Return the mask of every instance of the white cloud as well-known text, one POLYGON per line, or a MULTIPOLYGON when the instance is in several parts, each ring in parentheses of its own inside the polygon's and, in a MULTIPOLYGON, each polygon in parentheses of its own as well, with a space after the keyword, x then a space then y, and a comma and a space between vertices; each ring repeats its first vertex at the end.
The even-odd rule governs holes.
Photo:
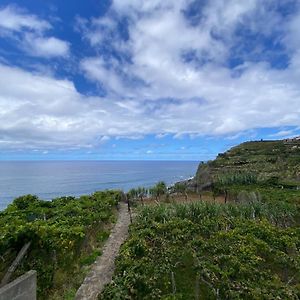
POLYGON ((82 33, 83 38, 87 40, 94 46, 95 46, 104 42, 106 37, 114 35, 117 32, 116 27, 117 25, 114 19, 107 17, 103 17, 98 19, 96 18, 92 18, 90 22, 87 20, 81 17, 77 16, 75 19, 75 31, 82 33))
POLYGON ((53 148, 61 147, 65 148, 86 147, 107 141, 109 137, 124 138, 139 138, 143 135, 153 133, 159 136, 165 132, 179 137, 184 134, 226 134, 243 130, 248 128, 268 126, 284 126, 294 122, 300 125, 299 92, 293 90, 293 84, 282 87, 282 83, 277 85, 268 81, 261 83, 261 75, 267 71, 263 69, 256 71, 256 75, 246 74, 236 82, 236 86, 229 88, 224 82, 224 88, 221 87, 222 97, 216 92, 210 91, 212 97, 217 97, 214 103, 210 102, 200 104, 197 100, 185 100, 178 103, 160 103, 156 111, 149 108, 153 102, 148 103, 135 101, 136 109, 132 109, 132 105, 129 100, 122 100, 122 106, 118 105, 118 100, 113 98, 109 99, 84 96, 77 92, 72 82, 41 75, 34 75, 17 68, 0 65, 0 72, 7 75, 0 78, 0 134, 1 148, 10 147, 15 148, 53 148), (289 99, 288 105, 281 99, 289 99))
POLYGON ((110 137, 108 136, 103 136, 100 138, 100 142, 103 143, 104 143, 110 140, 110 137))
POLYGON ((13 42, 20 48, 25 50, 29 55, 45 57, 49 58, 54 57, 66 57, 69 53, 70 47, 68 42, 62 40, 47 34, 47 31, 53 28, 49 22, 41 19, 34 15, 28 13, 15 6, 7 6, 0 9, 0 36, 13 38, 13 42), (15 35, 19 32, 20 37, 15 35))
POLYGON ((114 91, 118 91, 118 93, 123 93, 125 92, 125 88, 123 84, 121 79, 115 70, 109 67, 108 66, 102 57, 93 57, 91 58, 87 58, 81 61, 80 65, 82 69, 83 69, 87 76, 89 78, 94 81, 98 82, 102 84, 109 90, 113 92, 114 91))
POLYGON ((41 20, 34 15, 28 14, 15 6, 7 6, 0 9, 0 28, 8 30, 16 31, 20 31, 26 29, 26 30, 43 31, 51 28, 52 26, 46 20, 41 20))
MULTIPOLYGON (((204 61, 208 61, 218 64, 226 63, 231 39, 237 23, 242 22, 244 17, 253 13, 256 6, 256 1, 246 1, 242 3, 235 1, 210 1, 208 6, 203 9, 203 22, 197 26, 192 25, 182 12, 193 1, 157 1, 144 1, 141 5, 140 1, 113 1, 113 7, 119 14, 130 18, 129 37, 128 42, 120 41, 119 36, 115 38, 108 34, 113 47, 122 54, 130 55, 132 63, 121 63, 117 69, 112 65, 109 69, 101 61, 101 57, 88 58, 83 60, 84 69, 89 77, 99 81, 110 90, 124 96, 124 85, 128 88, 128 83, 122 84, 124 77, 140 79, 146 85, 137 87, 132 94, 139 98, 143 97, 155 99, 172 97, 183 98, 201 97, 201 86, 205 79, 198 66, 204 61), (188 63, 184 60, 184 56, 192 54, 195 58, 188 63), (226 39, 226 43, 221 39, 214 39, 212 32, 222 36, 226 39), (126 72, 126 76, 120 76, 121 72, 126 72)), ((95 40, 99 37, 98 43, 106 43, 104 36, 106 31, 102 28, 95 28, 96 19, 92 19, 89 31, 86 25, 85 36, 94 36, 90 41, 91 45, 96 47, 95 40)), ((98 23, 104 24, 108 23, 107 16, 97 19, 98 23)), ((227 72, 220 67, 221 72, 227 72)))
MULTIPOLYGON (((149 124, 154 118, 165 133, 172 133, 179 136, 185 133, 194 134, 211 134, 224 135, 254 128, 291 125, 299 125, 299 110, 300 91, 297 78, 296 61, 289 68, 282 70, 273 69, 268 62, 255 62, 247 61, 247 53, 244 59, 244 64, 233 70, 226 66, 231 48, 242 41, 236 35, 236 31, 239 26, 244 26, 254 33, 261 33, 266 36, 271 35, 273 30, 282 30, 282 34, 292 34, 292 38, 300 33, 300 29, 294 23, 298 24, 297 17, 290 25, 287 18, 284 24, 282 18, 273 8, 277 5, 270 1, 210 1, 199 13, 199 20, 192 25, 183 13, 193 1, 136 1, 114 0, 112 8, 120 16, 130 18, 128 31, 129 39, 118 48, 120 40, 113 40, 110 45, 121 54, 126 52, 131 58, 131 63, 119 62, 119 65, 105 63, 101 57, 86 58, 82 62, 83 69, 88 77, 101 83, 109 92, 120 97, 119 105, 126 108, 136 115, 144 114, 148 116, 149 124), (124 78, 137 78, 145 84, 140 86, 127 84, 124 78), (192 59, 184 60, 184 54, 193 53, 192 59), (150 104, 153 100, 157 104, 150 104), (164 99, 177 99, 175 101, 164 99)), ((101 33, 93 25, 88 33, 96 36, 101 33)), ((255 49, 256 57, 260 55, 259 49, 255 49)), ((97 49, 97 45, 91 41, 91 45, 97 49)), ((298 58, 295 53, 291 60, 298 58)), ((99 43, 104 40, 103 35, 99 43)))
POLYGON ((160 139, 164 138, 168 135, 166 134, 164 134, 160 133, 156 135, 155 138, 160 139))
POLYGON ((34 56, 49 57, 53 57, 60 56, 64 57, 68 55, 69 53, 69 43, 54 37, 41 37, 34 34, 26 34, 23 42, 23 46, 26 51, 27 52, 34 56))
MULTIPOLYGON (((147 134, 154 134, 158 138, 170 135, 179 138, 187 134, 193 137, 203 135, 223 135, 238 136, 239 132, 265 127, 275 127, 300 126, 300 105, 299 71, 300 59, 297 38, 300 34, 300 26, 297 26, 300 13, 296 11, 294 17, 281 22, 282 41, 290 58, 290 65, 284 69, 276 69, 267 61, 253 61, 244 53, 243 64, 234 69, 228 67, 228 60, 233 46, 242 41, 236 35, 236 30, 242 25, 247 27, 253 34, 262 30, 264 35, 270 35, 272 27, 278 29, 279 20, 283 21, 274 11, 265 8, 273 1, 209 1, 192 24, 182 13, 192 1, 159 1, 115 0, 112 7, 115 16, 129 18, 128 40, 120 40, 119 34, 114 33, 116 20, 107 15, 98 19, 80 20, 83 36, 97 52, 103 46, 112 47, 121 57, 127 55, 130 59, 124 60, 102 55, 87 57, 80 61, 80 67, 84 72, 85 76, 105 89, 109 95, 105 98, 84 96, 77 91, 73 83, 68 80, 59 80, 49 75, 33 75, 26 71, 0 64, 0 73, 7 76, 0 76, 0 139, 1 147, 31 147, 35 149, 57 147, 91 147, 96 143, 100 144, 112 137, 119 138, 141 138, 147 134), (287 43, 290 39, 296 43, 287 43)), ((64 57, 68 48, 56 40, 30 32, 23 36, 29 39, 33 33, 32 51, 35 55, 52 56, 56 50, 64 57), (38 51, 34 46, 38 38, 44 46, 38 51)), ((262 52, 258 49, 253 49, 257 58, 262 52)))
POLYGON ((295 136, 295 130, 280 130, 282 131, 278 131, 277 133, 270 135, 270 137, 283 138, 285 138, 295 136))
MULTIPOLYGON (((69 147, 80 144, 87 144, 91 138, 96 136, 97 126, 101 126, 101 121, 94 120, 95 114, 93 110, 94 106, 91 99, 83 99, 81 95, 77 92, 72 83, 66 80, 57 80, 50 77, 39 75, 34 75, 20 69, 6 66, 0 64, 0 73, 7 75, 0 78, 0 116, 1 120, 0 131, 0 139, 6 141, 7 148, 18 141, 20 147, 55 147, 58 145, 65 145, 69 147), (90 121, 95 122, 93 126, 90 125, 90 121)), ((99 112, 96 115, 100 118, 103 113, 99 112)))
POLYGON ((140 137, 141 133, 152 132, 154 123, 148 124, 143 122, 143 115, 134 115, 125 106, 121 107, 112 99, 106 99, 95 97, 88 97, 78 93, 72 82, 67 80, 59 80, 49 76, 30 73, 21 69, 0 64, 0 73, 6 75, 0 77, 0 141, 2 149, 9 148, 19 149, 30 148, 34 149, 67 148, 88 147, 106 142, 111 136, 126 137, 140 137))

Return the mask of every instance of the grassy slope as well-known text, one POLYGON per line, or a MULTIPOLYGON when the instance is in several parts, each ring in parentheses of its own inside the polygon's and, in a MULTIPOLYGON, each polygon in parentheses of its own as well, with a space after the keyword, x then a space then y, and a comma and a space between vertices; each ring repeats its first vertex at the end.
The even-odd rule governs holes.
POLYGON ((143 208, 136 222, 131 228, 130 237, 123 246, 117 265, 117 270, 113 281, 102 294, 101 299, 192 299, 198 296, 198 299, 298 299, 300 295, 300 233, 298 225, 295 221, 297 213, 294 206, 287 204, 278 209, 279 203, 262 203, 237 205, 233 204, 228 205, 202 202, 190 204, 165 205, 143 208), (172 284, 172 272, 174 280, 172 284))
POLYGON ((209 177, 208 174, 205 174, 204 170, 208 170, 210 176, 214 179, 219 174, 227 172, 237 172, 250 171, 258 174, 260 179, 266 179, 275 176, 286 182, 294 182, 296 183, 300 181, 300 140, 287 142, 283 140, 278 141, 269 141, 249 142, 243 143, 218 156, 214 161, 211 161, 206 164, 200 164, 198 169, 196 178, 201 181, 205 181, 205 177, 209 177))
POLYGON ((286 143, 282 141, 271 142, 251 142, 242 144, 222 154, 214 161, 200 165, 197 175, 202 184, 215 180, 219 175, 238 172, 255 172, 263 182, 248 185, 232 184, 226 188, 233 195, 243 192, 246 196, 254 193, 259 196, 249 202, 222 204, 201 202, 183 205, 170 204, 166 205, 146 207, 139 212, 136 222, 131 228, 129 240, 123 245, 117 264, 116 274, 113 281, 99 298, 107 299, 300 299, 300 191, 275 185, 266 185, 266 179, 275 176, 282 182, 297 184, 299 179, 300 161, 300 142, 286 143))

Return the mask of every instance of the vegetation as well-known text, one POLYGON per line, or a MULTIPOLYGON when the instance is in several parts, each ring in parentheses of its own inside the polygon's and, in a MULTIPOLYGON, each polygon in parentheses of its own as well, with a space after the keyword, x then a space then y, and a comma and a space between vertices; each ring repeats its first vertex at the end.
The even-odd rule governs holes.
POLYGON ((92 195, 78 198, 68 197, 57 198, 52 201, 42 201, 35 196, 29 195, 17 198, 8 208, 0 213, 0 251, 2 260, 0 260, 0 274, 2 278, 18 252, 26 242, 31 241, 29 251, 14 275, 16 277, 31 269, 37 270, 38 278, 38 295, 40 299, 63 299, 72 298, 83 279, 88 269, 88 265, 92 263, 100 253, 102 244, 108 236, 109 227, 115 220, 114 211, 120 197, 120 192, 109 191, 105 192, 97 192, 92 195))
MULTIPOLYGON (((111 284, 107 286, 100 298, 105 299, 285 299, 298 299, 300 295, 300 246, 299 211, 297 205, 290 203, 289 195, 285 198, 271 200, 265 197, 269 191, 261 189, 262 201, 242 204, 218 204, 198 201, 190 204, 165 204, 152 207, 144 207, 140 210, 136 222, 131 226, 130 237, 123 247, 117 263, 117 271, 111 284)), ((274 189, 273 194, 279 191, 274 189)))
MULTIPOLYGON (((242 144, 218 156, 216 160, 200 164, 194 180, 176 184, 169 190, 163 181, 148 189, 140 187, 127 192, 127 199, 137 207, 135 222, 131 225, 129 238, 122 247, 113 280, 98 298, 103 299, 247 299, 300 299, 300 189, 300 140, 287 140, 286 141, 250 142, 242 144), (179 199, 199 201, 183 204, 168 204, 171 193, 179 199), (146 205, 149 196, 158 205, 146 205), (192 186, 194 193, 189 195, 192 186)), ((31 249, 26 259, 18 269, 19 274, 29 269, 37 269, 39 276, 39 294, 42 299, 73 299, 78 285, 83 278, 88 267, 101 252, 101 246, 109 234, 109 224, 113 223, 115 206, 122 195, 117 192, 101 192, 79 198, 67 197, 54 199, 51 203, 30 195, 18 198, 0 215, 0 251, 3 261, 11 261, 25 242, 32 241, 31 249)), ((8 266, 0 263, 0 276, 8 266)))
POLYGON ((180 194, 184 195, 186 201, 188 199, 187 188, 188 187, 184 184, 179 182, 175 184, 174 187, 174 192, 178 193, 182 193, 180 194))
POLYGON ((257 175, 253 173, 247 172, 228 172, 226 173, 221 175, 217 175, 215 184, 221 186, 228 187, 226 186, 241 184, 241 185, 245 184, 249 185, 250 184, 256 184, 258 180, 257 179, 257 175))
POLYGON ((128 191, 127 195, 127 199, 132 202, 140 200, 141 204, 144 204, 144 198, 147 197, 148 193, 149 193, 147 189, 143 187, 139 187, 136 189, 133 188, 128 191))
MULTIPOLYGON (((113 281, 109 284, 99 298, 104 299, 257 299, 300 299, 300 201, 300 140, 285 140, 287 141, 250 142, 242 144, 220 155, 213 161, 200 164, 194 180, 190 182, 179 183, 174 186, 172 191, 185 196, 192 191, 199 193, 201 199, 207 199, 209 193, 214 200, 209 202, 199 201, 186 204, 160 204, 156 206, 144 206, 139 208, 135 222, 131 227, 129 239, 122 247, 113 281), (223 199, 222 204, 213 201, 223 199)), ((157 187, 153 187, 151 194, 158 199, 157 187)))
POLYGON ((159 201, 161 197, 167 193, 167 187, 165 183, 166 182, 160 181, 155 186, 150 188, 149 191, 150 196, 151 196, 157 200, 155 201, 159 201))
POLYGON ((243 143, 223 153, 219 154, 215 160, 200 164, 196 176, 196 185, 204 186, 213 181, 217 181, 221 177, 230 174, 251 174, 255 176, 257 181, 264 182, 271 179, 277 178, 277 182, 283 184, 288 184, 297 185, 300 181, 300 140, 280 140, 276 141, 259 141, 243 143))

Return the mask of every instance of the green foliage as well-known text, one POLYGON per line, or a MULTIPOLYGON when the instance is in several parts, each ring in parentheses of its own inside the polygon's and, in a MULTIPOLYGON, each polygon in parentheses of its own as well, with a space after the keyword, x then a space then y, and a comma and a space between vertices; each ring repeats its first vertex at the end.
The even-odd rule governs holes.
POLYGON ((75 289, 71 289, 67 291, 66 292, 64 296, 64 300, 74 300, 77 290, 75 289))
POLYGON ((157 189, 155 185, 154 187, 149 188, 149 192, 150 196, 155 198, 158 199, 158 196, 159 194, 157 189))
POLYGON ((224 187, 231 185, 242 185, 246 184, 249 185, 256 184, 257 182, 257 176, 255 173, 247 172, 227 172, 229 173, 219 174, 215 180, 215 183, 217 186, 224 187))
POLYGON ((161 181, 157 183, 156 186, 156 187, 161 195, 165 193, 167 188, 165 182, 161 181))
POLYGON ((149 194, 154 198, 157 200, 159 200, 161 196, 166 194, 167 192, 167 187, 165 183, 166 182, 160 181, 154 186, 149 189, 149 194))
POLYGON ((133 188, 129 190, 127 194, 128 199, 137 199, 138 195, 138 193, 136 189, 133 188))
POLYGON ((144 198, 147 196, 149 191, 145 188, 143 187, 139 187, 135 189, 135 188, 130 189, 127 194, 127 199, 133 203, 138 200, 142 202, 143 203, 144 198))
MULTIPOLYGON (((17 198, 13 202, 6 210, 0 212, 0 254, 11 253, 16 254, 27 241, 31 241, 31 245, 27 256, 18 268, 15 275, 18 276, 31 269, 36 269, 38 276, 38 294, 41 299, 46 299, 52 290, 56 290, 62 288, 66 276, 72 278, 76 271, 77 264, 84 263, 93 260, 99 251, 89 246, 91 238, 95 240, 95 246, 100 245, 103 240, 107 237, 107 230, 101 237, 101 242, 97 241, 97 237, 93 238, 96 232, 102 231, 105 224, 110 224, 114 216, 114 209, 118 202, 119 196, 119 192, 109 191, 104 192, 97 192, 89 196, 83 196, 79 198, 71 197, 63 197, 48 201, 39 200, 36 196, 29 195, 17 198), (64 279, 58 279, 63 276, 64 279)), ((4 263, 0 262, 2 272, 0 276, 4 276, 4 273, 14 257, 10 257, 10 259, 4 263)), ((98 232, 98 239, 100 235, 98 232)))
POLYGON ((180 193, 184 194, 185 192, 186 194, 187 188, 186 184, 179 182, 175 184, 174 187, 174 191, 180 193))
MULTIPOLYGON (((243 173, 249 173, 249 171, 257 176, 257 180, 268 184, 267 180, 271 177, 271 183, 277 176, 279 184, 287 181, 295 186, 300 185, 300 140, 288 141, 270 141, 248 142, 244 143, 232 148, 224 153, 218 155, 216 159, 205 164, 200 164, 196 176, 197 182, 201 185, 214 181, 214 182, 219 181, 220 177, 224 177, 224 174, 243 173)), ((238 181, 234 184, 247 184, 247 182, 238 181)))
POLYGON ((22 210, 27 209, 28 207, 38 203, 38 201, 39 201, 37 196, 31 195, 30 194, 28 195, 22 196, 17 198, 13 201, 13 205, 17 208, 15 209, 22 210))
POLYGON ((89 265, 95 262, 97 257, 101 255, 102 253, 102 252, 98 250, 94 250, 91 254, 85 257, 82 257, 80 260, 81 265, 89 265))
POLYGON ((276 205, 280 209, 285 209, 282 207, 291 205, 295 211, 299 211, 300 199, 300 190, 292 189, 287 189, 279 187, 273 186, 268 186, 259 184, 257 185, 236 185, 228 186, 228 191, 231 197, 231 201, 235 202, 239 193, 241 192, 254 193, 261 195, 263 202, 266 203, 274 204, 274 209, 276 209, 276 205))
POLYGON ((103 230, 103 231, 98 232, 97 235, 97 241, 99 242, 103 242, 107 240, 110 234, 108 231, 103 230))
POLYGON ((158 205, 140 208, 136 221, 131 227, 129 240, 122 246, 113 281, 108 285, 99 299, 259 299, 298 299, 300 295, 300 235, 298 215, 298 206, 289 202, 284 198, 272 200, 268 192, 262 192, 263 198, 261 202, 238 204, 221 204, 202 202, 187 204, 158 205))

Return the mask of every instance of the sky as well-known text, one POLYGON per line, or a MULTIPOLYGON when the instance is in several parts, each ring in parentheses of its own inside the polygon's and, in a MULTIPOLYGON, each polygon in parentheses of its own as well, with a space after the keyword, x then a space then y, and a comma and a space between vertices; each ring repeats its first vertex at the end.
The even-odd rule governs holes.
POLYGON ((1 0, 0 7, 0 160, 49 160, 53 159, 72 160, 90 159, 117 160, 207 160, 246 140, 279 139, 300 135, 300 0, 294 0, 120 0, 88 0, 82 1, 38 0, 1 0))

